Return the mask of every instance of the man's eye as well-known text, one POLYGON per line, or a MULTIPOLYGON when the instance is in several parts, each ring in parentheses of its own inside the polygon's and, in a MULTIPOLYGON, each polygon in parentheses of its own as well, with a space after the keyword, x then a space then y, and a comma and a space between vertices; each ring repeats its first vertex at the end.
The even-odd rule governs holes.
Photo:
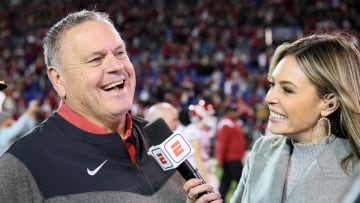
POLYGON ((100 61, 101 58, 99 57, 95 57, 97 58, 94 58, 89 61, 90 63, 100 61))
POLYGON ((100 65, 102 61, 102 57, 96 57, 91 59, 86 63, 90 66, 96 66, 100 65))
POLYGON ((117 58, 121 58, 125 56, 126 54, 126 52, 122 51, 118 51, 117 53, 116 51, 116 56, 117 58))

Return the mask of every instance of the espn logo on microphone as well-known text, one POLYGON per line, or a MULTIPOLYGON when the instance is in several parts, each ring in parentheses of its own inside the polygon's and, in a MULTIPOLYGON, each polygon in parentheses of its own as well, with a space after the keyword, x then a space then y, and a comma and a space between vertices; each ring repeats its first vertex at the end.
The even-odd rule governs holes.
POLYGON ((162 169, 166 171, 167 170, 174 169, 184 161, 191 156, 191 155, 194 151, 189 142, 185 139, 183 135, 178 132, 174 132, 173 134, 169 136, 166 140, 159 145, 150 147, 149 152, 149 153, 158 163, 162 168, 162 169))

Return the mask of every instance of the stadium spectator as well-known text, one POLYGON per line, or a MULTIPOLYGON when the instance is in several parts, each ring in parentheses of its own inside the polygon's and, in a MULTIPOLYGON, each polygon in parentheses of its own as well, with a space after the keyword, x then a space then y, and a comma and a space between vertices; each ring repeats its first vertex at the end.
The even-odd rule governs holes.
MULTIPOLYGON (((26 135, 25 133, 33 128, 40 120, 39 116, 41 111, 40 107, 41 104, 39 99, 35 99, 30 102, 28 107, 26 111, 16 120, 14 120, 12 112, 5 109, 0 111, 0 156, 8 150, 11 145, 19 139, 26 135)), ((6 89, 7 85, 2 81, 0 81, 0 90, 6 89)), ((0 102, 0 106, 2 106, 3 102, 0 102)))
POLYGON ((206 103, 204 100, 200 100, 198 103, 189 106, 189 111, 190 115, 191 123, 184 128, 183 133, 194 149, 194 153, 189 159, 190 163, 199 170, 199 172, 205 180, 208 183, 214 187, 218 192, 219 183, 214 170, 215 166, 212 166, 210 150, 211 150, 211 142, 213 135, 211 131, 211 128, 216 125, 215 111, 210 103, 206 103))
POLYGON ((164 119, 164 120, 171 130, 174 131, 178 128, 179 124, 179 115, 178 110, 174 106, 169 103, 165 102, 161 102, 159 103, 153 104, 153 105, 149 107, 145 114, 145 120, 152 121, 157 120, 155 119, 160 118, 164 119))
POLYGON ((232 182, 235 181, 237 184, 240 179, 243 166, 243 162, 245 158, 246 146, 246 139, 242 129, 242 127, 239 123, 239 113, 238 108, 236 104, 232 104, 227 107, 225 115, 220 119, 217 125, 216 136, 216 153, 215 153, 218 166, 220 166, 222 170, 222 175, 220 179, 220 185, 219 189, 221 196, 225 199, 229 191, 232 182))

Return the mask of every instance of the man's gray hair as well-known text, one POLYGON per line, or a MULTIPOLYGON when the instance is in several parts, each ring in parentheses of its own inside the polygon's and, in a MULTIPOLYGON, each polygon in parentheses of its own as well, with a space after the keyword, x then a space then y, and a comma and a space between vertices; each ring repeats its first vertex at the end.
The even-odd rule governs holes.
POLYGON ((84 10, 79 11, 75 12, 69 14, 54 25, 47 32, 43 42, 44 56, 45 63, 47 67, 52 66, 56 66, 62 70, 62 65, 59 59, 59 53, 62 39, 65 32, 75 26, 87 21, 103 21, 108 22, 113 25, 113 23, 108 14, 103 12, 84 10))

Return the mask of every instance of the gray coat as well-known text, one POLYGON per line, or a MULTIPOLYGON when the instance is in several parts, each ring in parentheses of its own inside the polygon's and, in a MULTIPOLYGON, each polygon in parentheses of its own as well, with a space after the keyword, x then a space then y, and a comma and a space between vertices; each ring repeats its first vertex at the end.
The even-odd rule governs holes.
MULTIPOLYGON (((232 199, 230 203, 256 203, 261 202, 278 203, 282 201, 283 190, 286 178, 291 147, 291 143, 289 139, 283 136, 275 135, 268 135, 259 138, 254 145, 251 153, 248 158, 241 177, 240 181, 232 199)), ((317 159, 312 163, 293 190, 288 196, 285 201, 291 203, 310 203, 308 202, 325 203, 338 202, 345 190, 351 177, 345 174, 340 165, 341 159, 351 150, 347 139, 335 138, 327 146, 325 150, 321 152, 317 159)))

